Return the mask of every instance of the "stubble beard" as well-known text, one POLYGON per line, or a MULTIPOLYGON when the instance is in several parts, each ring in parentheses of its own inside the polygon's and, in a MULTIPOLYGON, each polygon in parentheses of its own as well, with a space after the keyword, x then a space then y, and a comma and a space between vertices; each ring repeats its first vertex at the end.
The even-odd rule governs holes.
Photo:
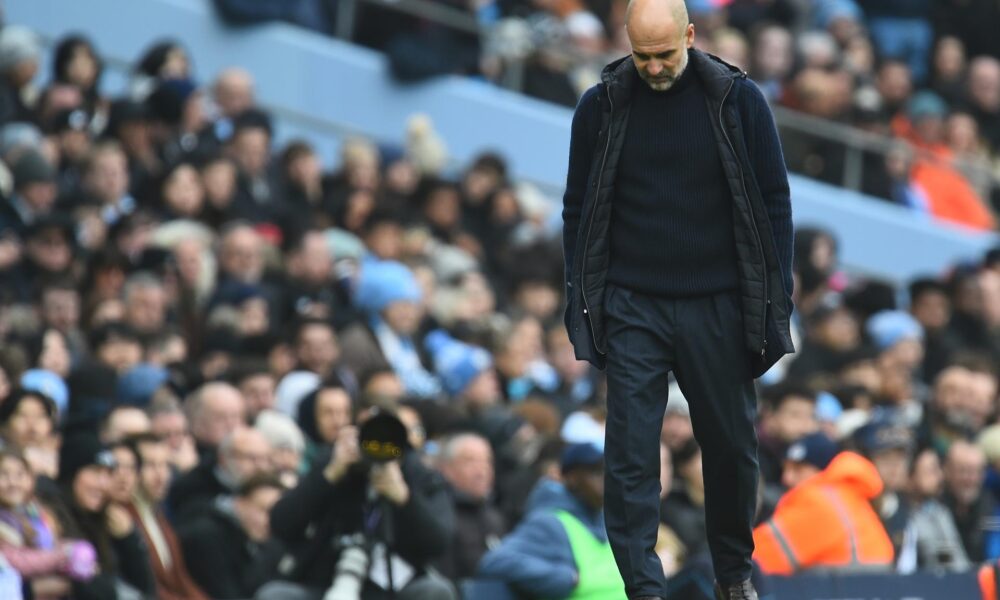
POLYGON ((676 74, 660 81, 650 80, 646 74, 642 73, 643 78, 653 91, 660 92, 665 92, 672 88, 681 77, 688 66, 689 58, 689 53, 685 47, 681 64, 676 74))

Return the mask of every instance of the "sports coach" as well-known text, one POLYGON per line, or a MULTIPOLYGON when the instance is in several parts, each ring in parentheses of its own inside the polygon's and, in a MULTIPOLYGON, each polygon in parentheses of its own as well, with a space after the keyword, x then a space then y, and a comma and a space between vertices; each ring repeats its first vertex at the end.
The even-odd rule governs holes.
POLYGON ((757 599, 751 582, 752 530, 758 475, 754 380, 783 355, 794 351, 789 332, 792 284, 792 223, 787 173, 772 115, 760 91, 741 70, 693 48, 695 33, 682 0, 631 0, 625 22, 633 53, 604 67, 601 82, 583 94, 573 117, 568 177, 564 201, 564 245, 568 299, 566 323, 578 356, 608 371, 605 514, 608 533, 629 599, 653 599, 665 596, 665 579, 654 548, 659 520, 659 434, 667 400, 668 374, 672 370, 690 406, 695 435, 702 449, 708 538, 716 579, 716 596, 722 600, 757 599))

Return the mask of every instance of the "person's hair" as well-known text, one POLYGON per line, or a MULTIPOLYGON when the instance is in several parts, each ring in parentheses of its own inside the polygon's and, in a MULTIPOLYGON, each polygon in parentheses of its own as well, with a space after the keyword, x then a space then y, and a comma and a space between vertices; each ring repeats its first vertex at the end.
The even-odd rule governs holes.
POLYGON ((234 386, 238 386, 246 380, 252 377, 263 375, 273 376, 269 366, 265 360, 261 359, 249 359, 247 360, 242 360, 227 373, 226 380, 234 386))
POLYGON ((335 334, 335 329, 332 323, 326 319, 315 317, 305 317, 297 320, 294 326, 291 341, 293 345, 297 345, 300 340, 302 334, 308 327, 315 326, 320 326, 328 329, 335 334))
POLYGON ((52 422, 55 428, 57 413, 57 409, 53 400, 43 392, 32 390, 27 390, 20 388, 15 388, 0 406, 0 427, 6 426, 8 422, 17 410, 22 402, 29 398, 34 398, 42 404, 47 416, 52 422))
POLYGON ((278 477, 273 474, 263 473, 259 473, 250 477, 243 483, 239 487, 236 495, 240 498, 246 498, 250 496, 260 489, 265 488, 274 488, 284 493, 287 489, 278 477))
POLYGON ((139 289, 152 289, 150 288, 162 289, 164 285, 163 281, 152 273, 145 271, 139 271, 129 276, 125 282, 123 288, 123 295, 126 303, 134 292, 139 289))
POLYGON ((309 143, 303 140, 297 139, 288 143, 282 152, 280 160, 282 171, 286 172, 294 162, 304 157, 315 155, 315 151, 309 143))
POLYGON ((116 141, 109 139, 97 142, 91 149, 84 159, 81 166, 81 172, 87 175, 94 169, 98 161, 106 154, 117 153, 125 157, 126 155, 121 145, 116 141))
POLYGON ((446 464, 454 460, 461 443, 470 440, 478 440, 484 442, 489 446, 489 441, 483 436, 473 431, 465 431, 452 434, 440 444, 440 453, 438 457, 439 463, 446 464))
POLYGON ((233 120, 233 132, 230 140, 234 140, 241 134, 247 131, 255 129, 263 129, 269 138, 273 137, 273 130, 270 116, 265 112, 259 109, 254 108, 250 108, 236 116, 233 120))
POLYGON ((158 416, 164 414, 173 414, 178 413, 185 414, 181 404, 175 396, 157 396, 152 400, 146 409, 147 416, 152 420, 158 416))
POLYGON ((44 299, 46 295, 52 292, 71 292, 81 296, 78 286, 69 279, 65 277, 56 276, 42 280, 38 288, 37 300, 41 303, 44 299))
POLYGON ((143 444, 159 444, 164 443, 164 440, 156 434, 151 432, 142 432, 127 436, 120 441, 117 445, 121 445, 129 448, 135 456, 137 469, 141 469, 143 464, 143 460, 140 448, 143 444))
POLYGON ((785 402, 792 398, 801 398, 815 404, 816 400, 816 393, 804 383, 796 381, 787 381, 771 386, 763 390, 763 398, 768 409, 772 411, 778 411, 783 406, 785 402))
POLYGON ((960 366, 974 373, 986 374, 994 378, 1000 377, 1000 373, 998 373, 998 368, 989 355, 977 352, 969 351, 957 353, 949 363, 948 366, 960 366))
POLYGON ((112 341, 124 341, 136 343, 141 345, 141 341, 139 336, 131 326, 122 322, 110 322, 100 326, 92 331, 89 337, 89 342, 91 349, 96 350, 102 346, 112 341))
POLYGON ((370 383, 378 377, 389 375, 396 376, 395 371, 390 368, 373 368, 363 373, 358 379, 358 389, 364 391, 370 383))
POLYGON ((916 302, 919 297, 927 293, 936 292, 940 293, 946 296, 948 295, 948 288, 943 282, 935 278, 918 278, 911 281, 908 287, 908 292, 911 304, 916 302))

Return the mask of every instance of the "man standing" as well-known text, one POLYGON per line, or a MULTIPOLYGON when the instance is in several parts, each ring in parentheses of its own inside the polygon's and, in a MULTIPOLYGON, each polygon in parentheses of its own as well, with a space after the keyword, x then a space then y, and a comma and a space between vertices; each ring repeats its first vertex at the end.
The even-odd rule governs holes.
POLYGON ((664 597, 665 581, 655 547, 658 520, 659 436, 671 369, 689 403, 695 434, 703 452, 708 537, 717 583, 716 595, 723 600, 758 598, 749 581, 753 548, 752 528, 758 472, 754 426, 756 403, 752 380, 793 349, 788 322, 791 304, 792 221, 787 176, 773 118, 759 89, 738 69, 692 48, 695 34, 682 0, 631 0, 625 22, 633 53, 605 67, 601 83, 584 93, 574 116, 563 216, 568 299, 566 323, 578 357, 607 370, 606 515, 608 531, 629 599, 664 597))

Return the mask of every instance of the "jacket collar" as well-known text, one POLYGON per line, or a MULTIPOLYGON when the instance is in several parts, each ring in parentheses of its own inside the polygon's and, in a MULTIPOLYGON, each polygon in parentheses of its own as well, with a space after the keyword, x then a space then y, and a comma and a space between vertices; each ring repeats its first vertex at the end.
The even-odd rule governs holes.
MULTIPOLYGON (((704 86, 709 97, 716 102, 721 102, 735 79, 746 78, 746 73, 734 66, 711 54, 692 48, 689 52, 689 61, 688 68, 693 68, 704 86)), ((622 105, 629 101, 633 87, 641 82, 631 55, 612 61, 603 69, 601 77, 603 82, 609 89, 613 104, 622 105)))

